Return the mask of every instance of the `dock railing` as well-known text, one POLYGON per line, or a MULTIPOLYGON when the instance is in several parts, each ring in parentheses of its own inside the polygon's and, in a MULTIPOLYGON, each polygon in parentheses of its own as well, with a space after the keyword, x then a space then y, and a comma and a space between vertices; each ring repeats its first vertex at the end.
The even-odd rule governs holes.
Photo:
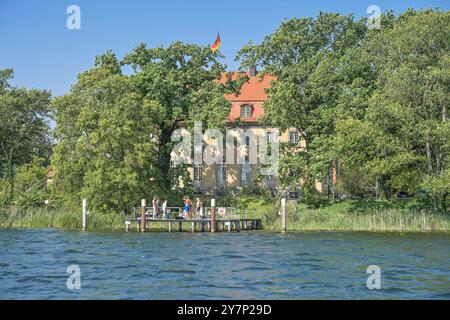
MULTIPOLYGON (((173 219, 177 216, 182 212, 182 208, 180 207, 167 207, 166 210, 167 215, 168 213, 168 218, 173 219)), ((131 216, 128 218, 132 219, 135 219, 140 218, 140 207, 133 207, 132 210, 131 216)), ((146 212, 145 210, 146 217, 153 217, 153 207, 146 207, 146 212)), ((160 215, 162 211, 161 209, 163 208, 159 207, 158 209, 159 209, 158 215, 160 215)))
POLYGON ((146 224, 157 223, 163 227, 167 227, 170 233, 173 229, 175 223, 179 231, 183 231, 187 224, 190 228, 192 232, 201 231, 208 231, 212 232, 225 231, 231 232, 234 231, 238 232, 241 230, 253 230, 262 228, 261 219, 256 216, 256 210, 251 208, 219 207, 215 207, 215 219, 211 219, 211 211, 212 207, 203 207, 203 217, 200 219, 194 211, 189 219, 177 219, 177 216, 182 212, 183 208, 179 207, 166 207, 166 217, 161 215, 161 211, 153 220, 153 207, 147 207, 144 199, 141 207, 133 208, 130 216, 127 216, 125 223, 125 228, 128 233, 130 226, 133 222, 137 223, 137 230, 144 233, 146 229, 146 224))
MULTIPOLYGON (((256 209, 252 208, 221 207, 216 207, 216 219, 249 219, 256 218, 256 209)), ((183 208, 179 207, 167 207, 166 210, 169 219, 176 219, 174 218, 183 212, 183 208)), ((133 220, 140 218, 140 207, 134 207, 132 210, 131 215, 126 218, 133 220)), ((211 211, 211 207, 203 207, 203 215, 205 219, 210 219, 211 211)), ((150 218, 153 217, 153 207, 146 207, 146 217, 150 218)), ((196 218, 195 208, 193 208, 192 217, 196 218)), ((161 211, 157 215, 160 217, 161 211)), ((159 209, 161 210, 161 207, 159 209)))
MULTIPOLYGON (((226 207, 216 207, 216 219, 244 219, 255 218, 256 210, 257 209, 250 208, 246 208, 226 207)), ((203 208, 205 217, 209 219, 211 214, 211 207, 205 207, 203 208)))

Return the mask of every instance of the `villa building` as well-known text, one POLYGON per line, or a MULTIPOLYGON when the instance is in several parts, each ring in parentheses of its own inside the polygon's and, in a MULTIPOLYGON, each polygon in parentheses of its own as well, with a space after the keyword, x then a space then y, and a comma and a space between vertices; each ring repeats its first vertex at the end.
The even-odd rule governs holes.
MULTIPOLYGON (((195 194, 200 195, 219 195, 225 193, 238 193, 244 188, 252 189, 255 188, 266 188, 275 193, 278 189, 277 178, 273 175, 266 175, 262 176, 259 174, 261 165, 259 157, 256 164, 250 164, 248 151, 250 142, 246 134, 245 139, 246 147, 244 151, 245 163, 239 164, 234 160, 230 165, 224 155, 223 164, 201 165, 193 165, 190 169, 191 177, 195 194)), ((230 128, 242 128, 245 132, 252 131, 255 135, 264 136, 268 143, 273 142, 275 128, 266 127, 262 127, 258 121, 264 114, 263 104, 267 97, 266 89, 270 87, 271 83, 275 78, 269 75, 261 76, 257 74, 255 69, 251 69, 247 74, 249 81, 244 83, 238 95, 232 94, 228 94, 224 97, 231 103, 231 110, 226 121, 230 128)), ((285 132, 279 132, 279 142, 290 142, 299 146, 300 148, 304 146, 296 129, 290 129, 285 132)), ((238 148, 235 148, 237 153, 242 150, 238 148)), ((237 72, 232 77, 237 77, 237 72)))

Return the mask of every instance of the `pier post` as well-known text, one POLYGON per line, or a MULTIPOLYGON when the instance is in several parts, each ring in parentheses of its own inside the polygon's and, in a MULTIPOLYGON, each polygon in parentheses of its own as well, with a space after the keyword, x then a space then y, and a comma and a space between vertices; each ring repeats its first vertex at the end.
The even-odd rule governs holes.
POLYGON ((172 232, 172 222, 170 221, 169 220, 168 225, 169 232, 172 232))
POLYGON ((281 222, 281 232, 284 233, 286 232, 286 198, 282 198, 281 201, 281 213, 282 217, 281 222))
POLYGON ((142 199, 141 202, 141 209, 140 207, 141 213, 140 230, 141 232, 145 232, 146 220, 145 211, 146 213, 146 199, 142 199))
POLYGON ((183 225, 181 221, 179 223, 179 231, 182 232, 183 228, 182 230, 183 225))
POLYGON ((196 222, 192 222, 191 229, 192 232, 194 233, 196 230, 196 222))
POLYGON ((87 220, 88 208, 88 204, 87 199, 83 199, 82 202, 82 231, 86 231, 87 229, 87 220))
POLYGON ((211 226, 210 228, 212 233, 216 232, 216 228, 215 213, 215 199, 211 199, 211 226))

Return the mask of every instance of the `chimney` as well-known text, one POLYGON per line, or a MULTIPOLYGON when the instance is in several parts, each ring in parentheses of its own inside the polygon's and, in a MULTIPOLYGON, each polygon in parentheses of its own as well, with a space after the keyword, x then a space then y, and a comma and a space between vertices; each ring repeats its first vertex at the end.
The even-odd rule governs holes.
POLYGON ((256 66, 251 66, 249 69, 250 78, 251 77, 255 77, 257 73, 257 69, 256 66))

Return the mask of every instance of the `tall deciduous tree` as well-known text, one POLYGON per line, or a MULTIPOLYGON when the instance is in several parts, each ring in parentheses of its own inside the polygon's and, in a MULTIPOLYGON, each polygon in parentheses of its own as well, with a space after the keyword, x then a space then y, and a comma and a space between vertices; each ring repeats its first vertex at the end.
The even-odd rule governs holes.
POLYGON ((159 186, 153 182, 161 175, 157 159, 157 145, 154 138, 164 109, 157 101, 146 99, 137 93, 132 79, 121 73, 120 65, 114 54, 109 52, 104 55, 97 57, 95 67, 79 75, 78 81, 67 95, 56 98, 53 103, 57 124, 55 132, 58 143, 54 150, 52 161, 56 174, 53 184, 53 201, 58 201, 62 196, 62 201, 71 200, 78 204, 82 196, 88 198, 91 206, 95 209, 129 212, 130 208, 142 198, 147 198, 159 191, 159 186))
POLYGON ((374 181, 373 185, 367 185, 366 189, 373 187, 388 197, 399 191, 418 192, 421 187, 431 194, 435 209, 445 209, 450 186, 448 182, 448 171, 450 131, 448 121, 449 85, 450 13, 432 10, 418 11, 408 10, 396 18, 391 12, 381 16, 381 29, 367 30, 363 20, 357 22, 350 16, 322 13, 315 19, 294 19, 284 22, 276 32, 265 39, 261 45, 248 45, 241 50, 238 56, 244 66, 259 64, 267 71, 277 76, 277 80, 269 91, 269 99, 265 105, 266 111, 265 123, 280 126, 283 130, 293 126, 300 131, 306 143, 305 152, 285 152, 285 156, 280 165, 280 173, 293 178, 293 171, 302 178, 306 178, 305 186, 312 186, 308 179, 324 176, 334 162, 351 176, 359 187, 351 189, 360 191, 363 183, 374 181))
MULTIPOLYGON (((219 81, 222 77, 226 67, 218 61, 219 55, 212 52, 210 48, 176 42, 167 47, 148 48, 143 43, 135 48, 132 53, 125 56, 123 63, 131 65, 134 71, 132 78, 138 93, 145 99, 156 101, 161 105, 159 116, 157 136, 158 156, 164 178, 169 177, 170 161, 170 155, 173 145, 171 138, 172 133, 181 126, 192 127, 194 120, 202 121, 204 127, 222 127, 231 107, 229 102, 224 98, 224 93, 237 88, 236 83, 230 80, 225 83, 219 81)), ((170 182, 167 178, 159 182, 167 187, 170 182)))
MULTIPOLYGON (((400 17, 392 29, 381 33, 370 41, 368 48, 372 53, 372 62, 381 70, 377 82, 377 88, 370 101, 370 106, 366 119, 379 129, 391 144, 393 151, 381 152, 378 169, 389 173, 392 186, 398 190, 405 186, 411 186, 411 181, 417 182, 416 189, 425 179, 431 182, 435 179, 439 181, 449 163, 450 129, 447 119, 447 110, 450 99, 450 41, 450 13, 428 10, 415 13, 410 11, 400 17)), ((432 192, 434 207, 437 211, 439 197, 444 200, 449 190, 449 184, 438 193, 432 192)))
POLYGON ((50 129, 48 124, 51 116, 49 107, 50 105, 50 92, 42 90, 18 88, 10 86, 8 82, 13 76, 13 72, 10 68, 5 70, 0 70, 0 113, 1 117, 0 126, 0 178, 4 177, 7 179, 9 187, 9 199, 12 200, 14 196, 14 186, 15 168, 31 162, 33 158, 37 156, 46 159, 47 164, 50 155, 51 145, 49 135, 50 129))
MULTIPOLYGON (((354 21, 353 17, 321 12, 316 19, 310 18, 293 19, 285 21, 274 33, 266 37, 260 45, 251 44, 243 48, 238 55, 243 67, 258 65, 264 69, 264 73, 270 73, 278 77, 269 91, 269 99, 264 105, 266 113, 264 123, 280 127, 283 131, 293 126, 299 131, 305 143, 305 149, 301 152, 296 152, 287 157, 283 157, 280 164, 282 169, 281 174, 291 172, 283 169, 294 162, 298 172, 297 179, 305 180, 304 188, 314 189, 314 181, 325 167, 325 171, 332 166, 333 157, 326 158, 324 164, 318 167, 317 157, 324 154, 315 154, 315 149, 320 146, 318 139, 327 139, 334 131, 338 97, 345 85, 351 85, 353 78, 347 79, 342 71, 346 66, 342 58, 347 51, 359 45, 367 31, 364 21, 354 21)), ((288 180, 291 173, 280 180, 288 180)))

